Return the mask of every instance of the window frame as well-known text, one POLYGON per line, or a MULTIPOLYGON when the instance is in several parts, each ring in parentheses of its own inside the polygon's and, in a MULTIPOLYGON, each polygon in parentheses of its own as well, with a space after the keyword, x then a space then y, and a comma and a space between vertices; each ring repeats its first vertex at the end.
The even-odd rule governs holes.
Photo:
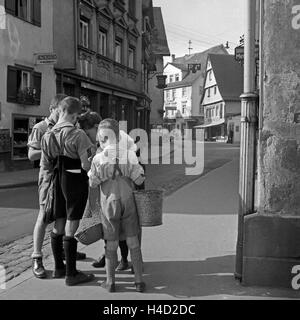
POLYGON ((13 2, 10 0, 5 0, 4 4, 6 13, 10 14, 23 21, 25 21, 38 27, 41 27, 41 14, 42 6, 41 8, 42 3, 41 0, 26 0, 26 16, 21 16, 21 1, 24 1, 22 0, 14 0, 13 2))
POLYGON ((129 46, 128 51, 128 66, 129 68, 134 69, 136 68, 136 48, 132 46, 129 46), (131 58, 130 52, 132 52, 132 64, 131 66, 130 56, 131 58))
POLYGON ((21 104, 30 105, 39 105, 41 100, 42 77, 42 73, 27 69, 26 67, 22 68, 21 66, 15 66, 7 65, 7 81, 6 96, 7 94, 6 101, 12 103, 20 104, 19 97, 20 91, 29 88, 35 89, 36 95, 33 103, 26 103, 22 102, 21 104), (24 83, 24 77, 25 73, 27 76, 27 84, 24 83), (11 81, 16 81, 12 84, 11 81))
POLYGON ((117 38, 115 39, 114 54, 114 61, 120 64, 124 63, 123 62, 123 43, 122 39, 117 38), (117 48, 121 48, 119 50, 119 60, 117 55, 118 53, 118 52, 117 48))
POLYGON ((103 56, 107 56, 107 44, 108 42, 107 31, 101 28, 99 28, 98 33, 98 53, 103 56), (104 43, 104 47, 102 46, 104 43), (103 40, 104 37, 104 42, 103 40))
POLYGON ((80 45, 83 47, 88 49, 89 48, 90 40, 90 34, 89 36, 90 27, 89 29, 90 24, 88 19, 83 16, 80 17, 80 23, 79 21, 80 27, 80 45), (84 30, 87 30, 87 45, 85 45, 84 40, 84 30))

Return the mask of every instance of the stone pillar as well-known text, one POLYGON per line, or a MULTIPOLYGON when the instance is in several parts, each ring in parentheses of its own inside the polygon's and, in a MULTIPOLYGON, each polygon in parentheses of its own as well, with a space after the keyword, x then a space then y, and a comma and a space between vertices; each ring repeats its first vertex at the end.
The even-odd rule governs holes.
POLYGON ((263 94, 260 98, 263 104, 262 124, 260 138, 258 145, 258 193, 259 197, 257 214, 247 216, 245 220, 244 231, 243 284, 248 285, 261 285, 291 288, 293 266, 300 265, 300 123, 296 123, 297 115, 300 111, 300 22, 299 11, 295 11, 295 6, 300 6, 300 0, 265 0, 263 18, 263 59, 264 73, 263 94), (295 27, 295 19, 299 19, 299 29, 295 27))

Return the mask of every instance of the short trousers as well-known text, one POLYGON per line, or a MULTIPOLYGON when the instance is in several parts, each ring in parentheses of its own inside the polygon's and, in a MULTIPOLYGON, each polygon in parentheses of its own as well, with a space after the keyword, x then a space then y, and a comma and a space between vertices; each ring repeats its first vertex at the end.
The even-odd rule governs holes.
POLYGON ((140 226, 135 201, 133 195, 133 189, 124 179, 120 178, 115 182, 121 190, 119 194, 114 193, 103 195, 103 192, 101 195, 101 206, 102 210, 101 215, 102 225, 103 223, 104 240, 111 241, 125 240, 126 238, 131 237, 137 236, 140 232, 140 226))
POLYGON ((60 219, 64 218, 70 221, 81 220, 87 203, 88 195, 88 181, 86 177, 82 174, 72 173, 64 171, 61 176, 60 187, 60 191, 57 196, 56 219, 60 219))
POLYGON ((49 187, 49 183, 51 178, 51 175, 50 175, 45 171, 40 170, 39 174, 38 187, 39 199, 39 203, 40 205, 44 205, 49 187))

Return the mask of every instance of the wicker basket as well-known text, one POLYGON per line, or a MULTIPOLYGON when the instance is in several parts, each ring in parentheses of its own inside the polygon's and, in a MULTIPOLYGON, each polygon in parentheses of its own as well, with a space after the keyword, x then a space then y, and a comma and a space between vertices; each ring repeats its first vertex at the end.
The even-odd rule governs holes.
POLYGON ((151 227, 158 226, 162 225, 162 219, 163 197, 163 191, 157 190, 142 190, 138 191, 134 191, 134 196, 141 226, 146 227, 151 227))

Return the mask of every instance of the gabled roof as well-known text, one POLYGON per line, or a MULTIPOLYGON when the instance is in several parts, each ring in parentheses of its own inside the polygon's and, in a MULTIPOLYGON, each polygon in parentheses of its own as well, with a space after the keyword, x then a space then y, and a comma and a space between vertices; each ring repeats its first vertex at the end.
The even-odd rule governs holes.
POLYGON ((240 96, 243 92, 243 79, 244 81, 243 73, 243 69, 242 65, 238 63, 233 55, 209 54, 208 58, 210 59, 218 87, 221 94, 224 100, 240 100, 240 96))
POLYGON ((153 31, 152 49, 154 54, 166 56, 170 56, 170 52, 167 39, 164 23, 161 8, 159 7, 153 7, 153 12, 155 29, 153 31))
POLYGON ((195 81, 201 77, 204 81, 206 70, 206 66, 208 55, 212 53, 217 53, 221 55, 228 55, 227 51, 223 45, 219 45, 202 52, 190 55, 186 55, 183 57, 179 57, 175 59, 172 63, 168 63, 182 70, 183 72, 183 79, 179 82, 175 82, 168 84, 168 88, 180 87, 187 86, 191 86, 195 81), (201 64, 201 71, 198 71, 195 73, 188 71, 188 64, 196 64, 201 64))

